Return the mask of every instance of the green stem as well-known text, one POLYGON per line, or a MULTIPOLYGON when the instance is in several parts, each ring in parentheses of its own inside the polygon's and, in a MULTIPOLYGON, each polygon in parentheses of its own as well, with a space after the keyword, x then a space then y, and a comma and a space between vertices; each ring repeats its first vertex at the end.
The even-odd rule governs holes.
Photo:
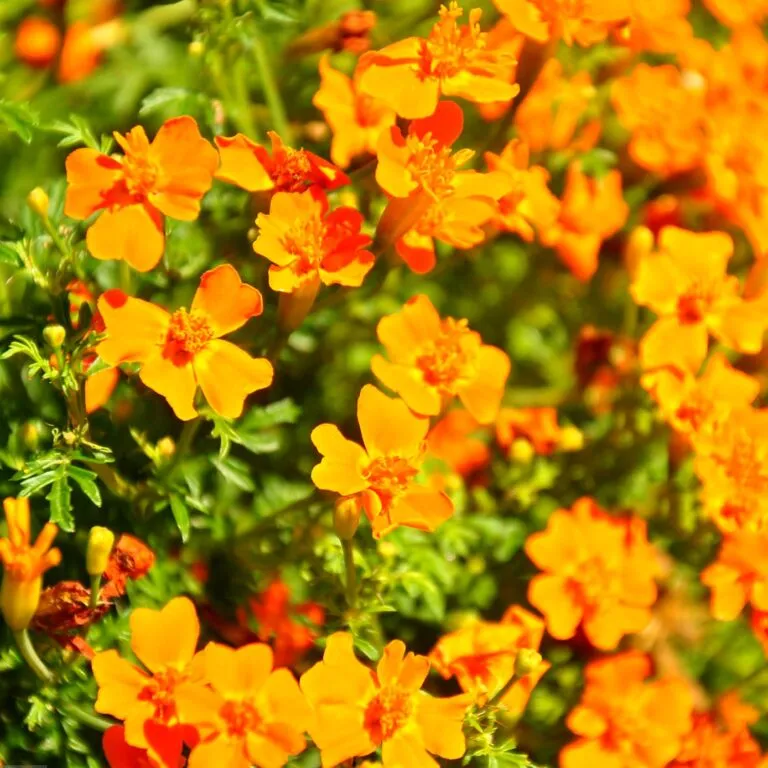
POLYGON ((344 556, 346 579, 345 583, 346 589, 345 595, 348 607, 353 610, 356 608, 357 596, 357 581, 356 570, 354 562, 354 548, 353 539, 341 540, 344 556))
POLYGON ((59 708, 62 713, 82 724, 99 731, 105 731, 118 723, 99 716, 82 708, 77 704, 62 704, 59 708))
POLYGON ((197 0, 179 0, 176 3, 161 5, 151 8, 141 13, 138 17, 135 23, 139 26, 158 30, 184 22, 191 18, 197 10, 197 0))
POLYGON ((498 704, 520 678, 515 672, 503 687, 493 696, 488 701, 486 707, 490 708, 498 704))
POLYGON ((52 239, 55 246, 63 258, 69 258, 71 254, 69 249, 52 223, 46 214, 42 218, 43 225, 46 231, 52 239))
POLYGON ((110 465, 101 463, 88 461, 84 462, 89 469, 97 474, 104 484, 116 495, 129 501, 135 499, 140 493, 139 489, 124 478, 110 465))
POLYGON ((30 668, 41 681, 46 684, 52 684, 55 678, 53 673, 42 660, 37 653, 31 641, 28 630, 24 629, 14 633, 14 638, 17 644, 19 650, 24 660, 30 668))
POLYGON ((284 104, 276 82, 269 58, 260 35, 254 32, 248 38, 247 44, 252 51, 259 72, 267 106, 269 110, 274 129, 286 144, 291 144, 291 133, 284 104))
POLYGON ((161 476, 165 478, 170 478, 177 468, 180 462, 189 450, 199 429, 202 424, 202 418, 199 416, 191 420, 185 422, 176 445, 176 449, 168 462, 162 469, 161 476))
POLYGON ((92 611, 98 607, 101 582, 101 574, 92 576, 90 582, 90 590, 89 609, 92 611))

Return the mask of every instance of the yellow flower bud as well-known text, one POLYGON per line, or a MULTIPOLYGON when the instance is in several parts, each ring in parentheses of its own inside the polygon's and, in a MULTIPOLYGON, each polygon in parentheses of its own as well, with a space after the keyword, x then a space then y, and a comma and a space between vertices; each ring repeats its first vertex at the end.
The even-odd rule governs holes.
POLYGON ((36 187, 27 195, 27 204, 37 214, 44 218, 48 217, 49 202, 49 198, 46 192, 41 187, 36 187))
POLYGON ((563 451, 570 452, 581 450, 584 446, 584 435, 577 427, 569 425, 562 428, 560 433, 559 446, 563 451))
POLYGON ((541 654, 535 650, 525 648, 519 650, 515 661, 515 674, 518 678, 522 678, 538 669, 543 661, 541 654))
POLYGON ((165 459, 170 458, 175 453, 176 447, 174 440, 170 437, 166 436, 159 440, 156 446, 157 451, 159 456, 165 459))
POLYGON ((91 577, 95 577, 100 576, 106 569, 109 557, 113 547, 115 539, 114 533, 107 528, 100 526, 95 526, 90 529, 86 555, 86 570, 91 577))
POLYGON ((193 41, 189 43, 188 49, 188 53, 192 56, 201 56, 205 51, 205 47, 202 41, 193 41))
POLYGON ((56 324, 46 326, 43 330, 43 336, 47 344, 54 349, 60 348, 66 339, 66 331, 63 326, 56 324))
POLYGON ((16 632, 26 629, 31 621, 38 607, 42 585, 42 575, 29 579, 15 579, 11 573, 5 572, 0 590, 0 609, 5 620, 12 631, 16 632))
POLYGON ((354 536, 358 527, 361 515, 361 507, 358 499, 351 497, 347 497, 339 500, 336 504, 334 511, 334 529, 341 540, 351 540, 354 536))
POLYGON ((527 464, 531 462, 535 455, 535 450, 530 441, 520 438, 515 439, 510 447, 509 454, 511 460, 521 464, 527 464))

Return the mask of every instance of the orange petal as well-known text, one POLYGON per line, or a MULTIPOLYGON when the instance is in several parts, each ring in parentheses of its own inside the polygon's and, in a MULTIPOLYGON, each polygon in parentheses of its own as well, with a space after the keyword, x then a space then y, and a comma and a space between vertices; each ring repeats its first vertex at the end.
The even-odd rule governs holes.
POLYGON ((157 353, 159 345, 163 343, 168 330, 170 315, 163 309, 149 302, 129 297, 117 290, 111 290, 103 294, 99 299, 97 305, 106 327, 107 339, 98 345, 96 350, 101 358, 108 364, 115 366, 125 362, 143 362, 157 353))
POLYGON ((396 242, 396 252, 413 272, 417 274, 425 274, 431 271, 436 263, 436 258, 433 237, 420 234, 415 230, 411 230, 396 242))
POLYGON ((279 722, 290 723, 299 733, 303 733, 309 726, 312 720, 312 711, 292 672, 285 668, 280 668, 271 673, 264 687, 264 693, 269 705, 270 717, 279 722))
POLYGON ((170 359, 157 354, 144 362, 140 372, 141 381, 149 388, 166 398, 169 404, 178 418, 185 421, 192 419, 198 414, 194 406, 194 400, 197 389, 197 382, 192 364, 177 365, 170 359))
POLYGON ((396 766, 406 768, 439 768, 439 764, 428 754, 422 742, 416 734, 405 729, 400 729, 389 739, 382 744, 382 761, 385 766, 396 766))
POLYGON ((87 377, 85 381, 85 402, 86 412, 90 414, 103 407, 107 404, 119 380, 119 371, 115 368, 107 368, 87 377))
POLYGON ((555 638, 561 640, 569 639, 574 636, 577 628, 583 617, 583 609, 569 588, 565 579, 558 576, 546 574, 539 574, 530 581, 528 592, 528 599, 532 605, 546 616, 548 632, 555 638))
POLYGON ((582 739, 566 746, 560 753, 560 764, 561 768, 611 768, 627 768, 627 764, 620 753, 612 751, 608 745, 604 746, 601 741, 594 741, 582 739))
POLYGON ((671 366, 696 375, 707 354, 708 346, 708 335, 706 327, 702 324, 680 324, 675 317, 662 317, 647 331, 640 343, 640 356, 643 367, 647 369, 667 366, 671 366))
POLYGON ((221 337, 240 328, 252 317, 260 315, 263 310, 263 302, 261 294, 256 288, 243 283, 234 267, 229 264, 224 264, 205 272, 202 276, 190 310, 202 314, 207 318, 215 337, 221 337))
POLYGON ((359 397, 357 411, 364 444, 369 455, 373 457, 382 454, 397 454, 403 456, 414 456, 419 454, 429 426, 429 420, 413 415, 402 400, 389 398, 371 385, 365 385, 359 397))
POLYGON ((458 393, 461 401, 473 417, 481 424, 490 424, 496 419, 504 392, 505 385, 510 372, 511 366, 508 355, 500 349, 484 344, 479 350, 476 362, 477 374, 475 378, 458 393))
POLYGON ((202 683, 184 682, 174 690, 174 699, 177 709, 180 722, 185 725, 190 725, 196 728, 204 739, 209 730, 214 730, 217 726, 218 713, 225 702, 221 695, 202 683))
POLYGON ((158 132, 149 149, 149 159, 160 168, 158 188, 149 195, 149 202, 167 215, 175 219, 189 221, 196 219, 199 213, 201 197, 210 189, 219 160, 218 154, 212 145, 201 136, 195 120, 187 115, 167 120, 158 132))
POLYGON ((74 151, 66 158, 66 169, 68 185, 65 198, 64 211, 65 215, 75 219, 85 219, 104 205, 106 195, 115 186, 122 174, 122 165, 116 160, 93 149, 83 148, 74 151))
POLYGON ((236 649, 213 642, 207 645, 204 652, 205 657, 206 677, 214 689, 224 697, 236 699, 251 693, 255 695, 265 684, 272 670, 273 664, 273 651, 268 645, 261 643, 251 643, 236 649))
MULTIPOLYGON (((412 487, 407 493, 396 502, 390 513, 391 520, 394 525, 401 525, 431 532, 453 515, 454 510, 453 503, 446 494, 426 488, 412 487)), ((374 523, 374 530, 376 533, 376 527, 374 523)))
POLYGON ((216 137, 215 142, 219 150, 221 165, 216 174, 216 178, 236 185, 250 192, 265 191, 273 188, 274 184, 263 163, 268 160, 268 155, 265 149, 242 134, 238 134, 233 137, 216 137))
POLYGON ((414 413, 424 416, 434 416, 440 413, 442 406, 442 398, 439 389, 426 383, 420 369, 410 366, 392 364, 380 355, 375 355, 371 361, 371 369, 373 373, 383 384, 401 397, 406 404, 414 413))
POLYGON ((199 637, 200 627, 195 608, 191 600, 185 597, 172 598, 160 611, 143 608, 136 608, 130 616, 131 640, 131 647, 138 658, 151 672, 158 672, 167 666, 182 672, 193 658, 199 637))
POLYGON ((96 221, 87 231, 86 240, 89 252, 97 259, 106 260, 124 260, 140 272, 147 272, 156 266, 163 254, 165 239, 162 215, 155 209, 143 204, 133 204, 113 211, 104 210, 96 221))
POLYGON ((446 759, 455 760, 463 756, 466 749, 466 742, 463 730, 464 717, 472 703, 472 697, 467 695, 459 695, 446 698, 436 698, 432 696, 424 696, 420 698, 416 716, 421 736, 428 751, 446 759))
POLYGON ((424 118, 433 114, 438 104, 440 85, 437 77, 422 77, 417 64, 409 63, 396 63, 390 66, 383 66, 377 63, 365 68, 358 81, 358 90, 381 99, 400 116, 407 119, 424 118))
POLYGON ((357 493, 368 487, 368 483, 362 475, 360 470, 368 463, 366 453, 361 446, 345 438, 334 424, 321 424, 311 432, 311 440, 324 459, 312 469, 312 481, 320 490, 329 490, 346 495, 357 493))
POLYGON ((230 740, 223 733, 212 740, 200 743, 192 750, 188 762, 188 768, 211 768, 216 765, 228 768, 251 768, 252 762, 245 754, 243 742, 237 739, 230 740))
POLYGON ((105 714, 109 714, 120 719, 125 719, 134 707, 140 692, 149 681, 149 677, 134 665, 119 656, 118 651, 110 650, 95 655, 91 663, 94 677, 100 688, 95 706, 96 711, 105 714))
POLYGON ((272 382, 274 373, 271 363, 263 358, 253 358, 237 346, 227 341, 217 339, 208 343, 204 349, 195 356, 193 363, 196 378, 208 402, 217 413, 227 418, 238 418, 242 413, 245 399, 249 394, 268 387, 272 382))
POLYGON ((429 133, 436 141, 445 146, 451 146, 462 133, 464 121, 463 111, 459 105, 451 101, 441 101, 432 115, 424 118, 413 120, 409 126, 409 134, 415 135, 422 138, 429 133))

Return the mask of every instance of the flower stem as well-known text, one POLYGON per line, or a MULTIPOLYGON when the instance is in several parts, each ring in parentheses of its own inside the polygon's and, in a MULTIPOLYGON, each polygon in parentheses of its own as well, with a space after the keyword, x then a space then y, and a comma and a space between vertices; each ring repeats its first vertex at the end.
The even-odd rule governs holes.
POLYGON ((79 705, 67 703, 69 704, 62 704, 59 708, 61 712, 80 723, 99 731, 105 731, 117 723, 99 716, 82 708, 79 705))
POLYGON ((176 445, 176 448, 171 458, 162 470, 161 475, 166 478, 170 478, 190 448, 199 429, 202 424, 202 418, 198 416, 195 418, 185 422, 176 445))
POLYGON ((50 684, 54 681, 55 677, 53 673, 42 660, 37 653, 31 640, 28 631, 25 629, 14 633, 14 638, 17 644, 19 650, 24 660, 39 679, 46 684, 50 684))
POLYGON ((354 562, 354 548, 353 539, 341 540, 344 556, 346 579, 345 583, 346 589, 345 594, 348 607, 353 610, 356 608, 357 596, 357 579, 356 570, 354 562))
POLYGON ((253 32, 248 39, 248 46, 253 53, 260 76, 265 98, 270 114, 274 129, 286 144, 291 144, 291 133, 284 104, 274 76, 273 70, 266 50, 260 34, 253 32))
POLYGON ((101 574, 90 577, 90 591, 89 608, 92 612, 98 607, 101 582, 101 574))

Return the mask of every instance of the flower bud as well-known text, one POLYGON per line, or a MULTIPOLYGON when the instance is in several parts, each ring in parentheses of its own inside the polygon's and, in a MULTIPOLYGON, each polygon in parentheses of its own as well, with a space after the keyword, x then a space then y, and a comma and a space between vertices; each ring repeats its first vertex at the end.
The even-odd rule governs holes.
POLYGON ((535 455, 535 449, 529 440, 522 438, 518 438, 513 441, 509 451, 509 455, 511 460, 517 463, 523 464, 527 464, 531 462, 535 455))
POLYGON ((25 447, 31 451, 35 451, 39 447, 41 430, 36 422, 28 421, 23 424, 20 431, 21 438, 25 447))
POLYGON ((361 508, 357 499, 353 497, 348 497, 340 499, 336 504, 334 511, 334 529, 341 540, 351 540, 354 536, 358 527, 361 515, 361 508))
POLYGON ((198 57, 202 55, 205 51, 205 47, 202 41, 196 41, 189 42, 188 49, 188 53, 192 56, 198 57))
POLYGON ((581 450, 584 446, 584 435, 576 426, 569 425, 562 428, 560 432, 559 445, 562 451, 571 452, 581 450))
POLYGON ((27 204, 37 214, 44 218, 48 217, 49 202, 49 198, 46 192, 40 187, 36 187, 27 195, 27 204))
POLYGON ((60 349, 66 338, 66 331, 63 326, 56 324, 46 326, 43 330, 43 337, 48 345, 54 349, 60 349))
POLYGON ((515 674, 519 679, 537 670, 542 663, 543 659, 540 653, 532 649, 523 648, 519 650, 515 662, 515 674))
POLYGON ((16 579, 6 570, 0 589, 0 610, 5 621, 13 632, 18 632, 27 628, 35 614, 40 598, 42 586, 42 576, 26 579, 16 579))
POLYGON ((101 576, 106 569, 115 539, 114 533, 107 528, 100 526, 95 526, 90 529, 87 547, 86 558, 86 570, 91 577, 101 576))
POLYGON ((286 333, 290 333, 298 328, 312 309, 320 287, 320 281, 317 279, 304 284, 291 293, 281 293, 278 302, 278 322, 281 329, 286 333))
POLYGON ((174 440, 171 437, 167 436, 160 439, 157 443, 156 447, 158 455, 164 459, 169 459, 175 453, 176 447, 174 440))

